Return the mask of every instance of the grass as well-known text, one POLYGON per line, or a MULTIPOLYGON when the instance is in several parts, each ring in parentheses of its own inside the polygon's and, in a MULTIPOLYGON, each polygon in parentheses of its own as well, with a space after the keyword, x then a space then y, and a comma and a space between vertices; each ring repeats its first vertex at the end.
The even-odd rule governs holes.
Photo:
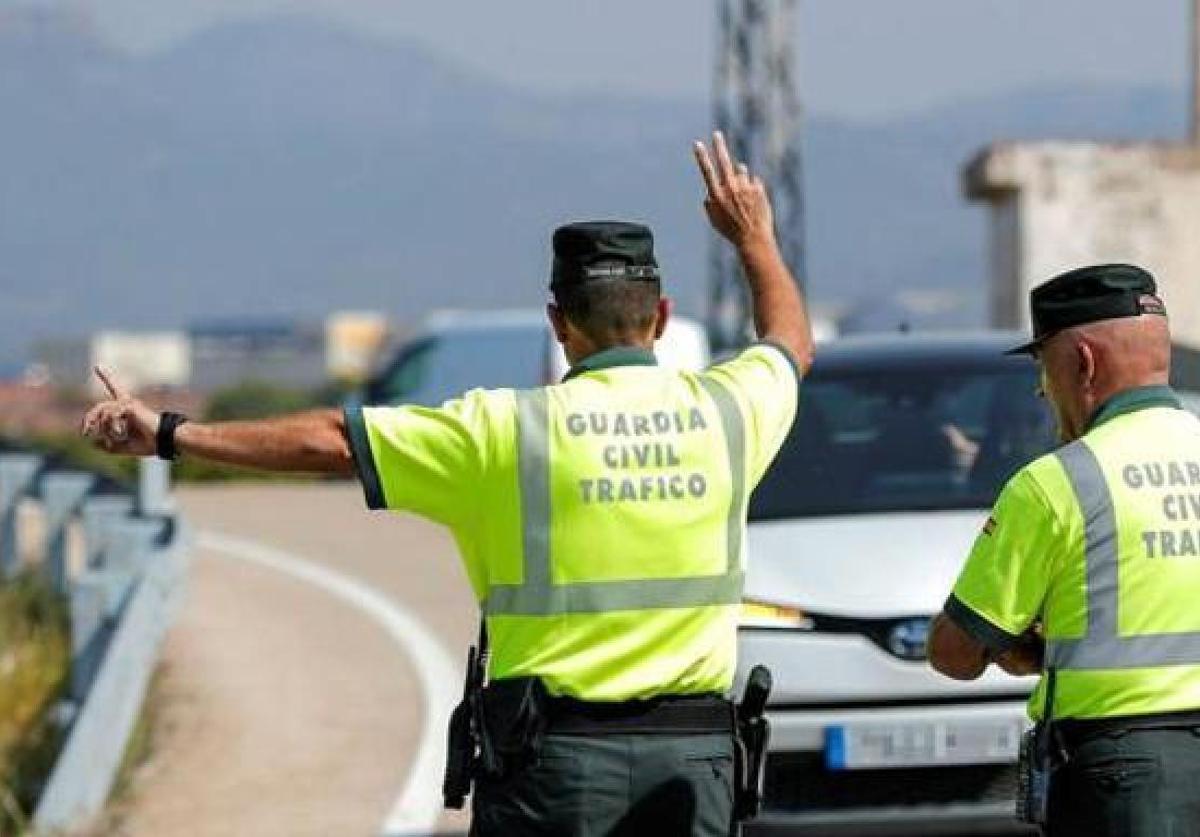
POLYGON ((50 712, 61 696, 69 674, 70 652, 66 604, 35 576, 25 575, 12 582, 0 585, 0 834, 20 833, 53 766, 61 741, 61 733, 50 712))

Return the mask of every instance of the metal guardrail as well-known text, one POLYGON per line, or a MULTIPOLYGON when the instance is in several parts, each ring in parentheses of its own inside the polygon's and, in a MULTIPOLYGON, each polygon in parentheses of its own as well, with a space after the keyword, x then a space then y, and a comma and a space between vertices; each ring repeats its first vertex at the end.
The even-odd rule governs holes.
POLYGON ((25 570, 22 555, 36 554, 38 571, 69 602, 72 651, 70 678, 61 714, 69 725, 64 743, 32 819, 37 831, 61 831, 86 821, 101 812, 111 791, 143 703, 165 633, 179 607, 185 587, 188 536, 170 497, 168 463, 152 459, 142 460, 137 494, 98 495, 96 477, 88 473, 46 470, 43 458, 32 454, 0 454, 0 583, 25 570), (23 501, 39 500, 42 513, 42 543, 26 550, 19 519, 23 501), (69 537, 73 523, 82 531, 83 553, 72 567, 69 537))

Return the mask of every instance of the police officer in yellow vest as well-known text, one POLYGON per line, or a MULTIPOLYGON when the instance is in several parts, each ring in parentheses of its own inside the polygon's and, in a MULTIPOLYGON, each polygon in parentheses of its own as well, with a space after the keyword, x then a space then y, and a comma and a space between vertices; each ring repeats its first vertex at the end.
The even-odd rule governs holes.
MULTIPOLYGON (((1056 413, 1064 446, 1024 467, 1004 488, 930 637, 930 661, 936 669, 955 679, 974 679, 993 661, 1014 674, 1043 673, 1029 704, 1032 717, 1044 723, 1034 741, 1034 760, 1042 759, 1049 786, 1045 823, 1048 835, 1195 837, 1200 825, 1200 421, 1183 409, 1168 385, 1170 342, 1165 309, 1150 274, 1131 265, 1099 265, 1066 272, 1031 292, 1035 340, 1017 350, 1032 353, 1040 365, 1043 391, 1056 413)), ((1036 804, 1039 765, 1034 764, 1030 799, 1036 804)))
POLYGON ((472 835, 729 835, 732 825, 734 747, 729 692, 735 667, 736 629, 746 557, 744 531, 748 498, 788 432, 796 410, 799 378, 811 363, 812 343, 803 301, 775 243, 771 208, 762 181, 731 159, 722 137, 715 135, 713 152, 699 142, 694 149, 706 189, 709 220, 737 249, 747 278, 759 343, 702 374, 658 368, 651 348, 670 315, 647 227, 615 222, 572 224, 555 232, 549 318, 573 368, 561 384, 527 391, 473 391, 438 408, 387 407, 326 411, 246 423, 202 424, 151 411, 103 375, 113 397, 87 414, 84 429, 107 451, 173 456, 179 451, 216 460, 276 469, 357 473, 372 507, 413 511, 451 527, 485 618, 490 649, 489 684, 480 716, 489 728, 489 754, 474 792, 472 835))

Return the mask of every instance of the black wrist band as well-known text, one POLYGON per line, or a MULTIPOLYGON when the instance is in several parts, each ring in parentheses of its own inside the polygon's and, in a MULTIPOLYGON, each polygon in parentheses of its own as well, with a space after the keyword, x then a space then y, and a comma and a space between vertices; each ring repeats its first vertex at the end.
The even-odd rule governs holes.
POLYGON ((177 428, 189 419, 183 414, 168 411, 161 414, 160 421, 156 434, 156 453, 159 458, 170 461, 175 460, 179 454, 175 444, 175 435, 177 428))

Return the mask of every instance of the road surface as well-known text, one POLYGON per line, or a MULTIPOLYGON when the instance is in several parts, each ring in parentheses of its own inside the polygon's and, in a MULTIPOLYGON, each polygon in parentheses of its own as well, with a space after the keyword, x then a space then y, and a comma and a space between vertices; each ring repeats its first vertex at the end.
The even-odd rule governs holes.
MULTIPOLYGON (((151 758, 137 774, 126 800, 103 830, 126 837, 216 837, 220 835, 380 835, 406 785, 425 730, 426 706, 413 658, 368 610, 322 585, 211 546, 215 533, 243 544, 267 546, 289 559, 327 569, 378 594, 425 625, 443 644, 436 651, 455 672, 477 627, 474 605, 449 535, 413 517, 365 511, 361 492, 354 484, 318 483, 309 485, 247 485, 180 489, 178 495, 186 519, 202 536, 194 557, 187 604, 165 645, 151 758)), ((415 777, 433 795, 441 784, 426 760, 425 776, 415 777)), ((440 817, 438 830, 462 831, 465 820, 440 817)))

